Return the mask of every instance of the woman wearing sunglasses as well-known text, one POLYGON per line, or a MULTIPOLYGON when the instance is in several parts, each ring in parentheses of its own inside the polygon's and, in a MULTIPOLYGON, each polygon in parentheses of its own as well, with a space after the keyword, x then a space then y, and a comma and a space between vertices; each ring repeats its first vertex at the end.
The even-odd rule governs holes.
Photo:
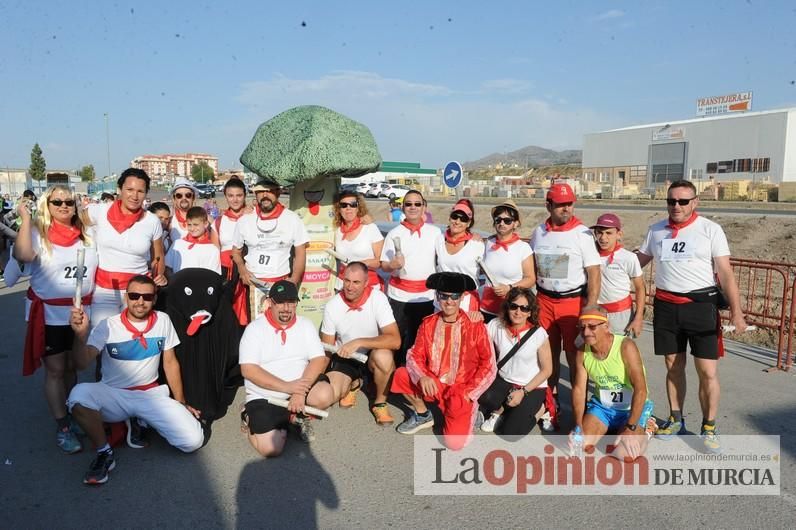
POLYGON ((504 299, 512 287, 531 288, 535 283, 535 269, 531 247, 526 242, 522 241, 516 231, 521 225, 518 208, 513 201, 509 200, 493 208, 491 212, 496 233, 485 241, 484 263, 496 283, 484 287, 481 309, 487 322, 493 319, 499 312, 504 299))
MULTIPOLYGON (((350 263, 356 261, 364 263, 368 268, 368 283, 372 286, 381 286, 380 280, 376 272, 380 265, 380 258, 384 242, 384 238, 375 223, 366 223, 362 220, 369 216, 368 208, 363 197, 355 191, 341 191, 333 206, 335 233, 335 251, 350 263)), ((341 265, 338 278, 342 278, 345 266, 341 265)), ((337 290, 342 288, 342 281, 338 279, 336 283, 337 290)))
POLYGON ((502 306, 500 318, 493 319, 487 326, 488 335, 496 348, 498 368, 498 375, 490 387, 478 400, 486 419, 481 426, 481 431, 496 432, 503 435, 525 435, 531 432, 535 423, 535 416, 545 403, 547 396, 547 380, 552 372, 552 355, 546 331, 538 325, 538 308, 534 294, 527 288, 511 288, 502 306))
POLYGON ((76 276, 82 274, 81 304, 89 311, 98 259, 96 249, 85 224, 77 212, 75 199, 67 186, 56 185, 47 189, 40 199, 35 219, 31 216, 27 201, 22 201, 17 209, 21 222, 13 253, 17 261, 29 263, 30 281, 26 304, 26 312, 28 321, 23 368, 23 375, 31 375, 43 363, 46 370, 44 383, 45 397, 51 413, 57 424, 56 443, 67 454, 81 451, 82 446, 75 434, 75 427, 67 413, 66 398, 76 382, 76 373, 68 354, 71 349, 74 335, 70 326, 70 313, 76 289, 76 276), (84 250, 84 269, 78 271, 77 256, 79 248, 84 250))
MULTIPOLYGON (((478 265, 477 260, 484 255, 484 242, 479 239, 475 239, 471 229, 475 222, 473 203, 468 199, 461 199, 452 207, 447 230, 444 233, 444 238, 439 238, 436 246, 437 272, 458 272, 471 277, 476 285, 478 285, 478 265)), ((481 309, 477 290, 464 293, 460 301, 460 308, 467 312, 477 312, 481 309)))

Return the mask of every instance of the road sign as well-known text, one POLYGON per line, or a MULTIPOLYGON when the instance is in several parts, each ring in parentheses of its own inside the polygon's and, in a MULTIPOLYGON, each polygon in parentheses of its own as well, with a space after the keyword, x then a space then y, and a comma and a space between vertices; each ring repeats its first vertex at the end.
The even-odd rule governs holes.
POLYGON ((455 161, 447 163, 443 172, 443 180, 446 186, 452 188, 456 188, 461 183, 463 172, 461 164, 455 161))

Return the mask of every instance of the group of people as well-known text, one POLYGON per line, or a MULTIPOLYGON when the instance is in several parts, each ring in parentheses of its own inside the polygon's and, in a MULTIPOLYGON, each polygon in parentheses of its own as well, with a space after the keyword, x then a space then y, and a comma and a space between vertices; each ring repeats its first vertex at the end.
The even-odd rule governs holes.
POLYGON ((404 217, 384 238, 374 223, 361 194, 343 190, 334 202, 335 252, 339 259, 337 293, 326 305, 320 330, 297 312, 309 238, 302 220, 279 201, 281 187, 264 178, 251 187, 256 201, 247 206, 245 183, 231 178, 223 189, 229 207, 214 221, 194 202, 198 193, 188 180, 178 180, 171 191, 172 209, 164 201, 142 208, 150 185, 145 171, 130 168, 121 174, 118 200, 78 210, 70 189, 54 185, 40 197, 35 220, 22 203, 18 209, 22 223, 12 255, 30 266, 25 374, 46 365, 45 396, 57 426, 57 444, 68 454, 82 449, 78 435, 86 434, 98 451, 83 482, 103 484, 116 464, 102 422, 127 422, 127 445, 142 448, 141 427, 152 427, 180 451, 194 451, 207 442, 207 423, 183 392, 183 373, 173 349, 180 343, 168 315, 155 309, 159 294, 181 270, 204 267, 222 275, 232 287, 231 302, 243 331, 238 353, 246 394, 240 420, 251 444, 263 457, 281 454, 292 424, 306 442, 314 438, 311 410, 354 406, 358 393, 368 388, 373 418, 380 426, 395 423, 387 403, 390 394, 403 395, 412 412, 397 426, 398 433, 411 434, 435 425, 427 404, 435 402, 442 413, 444 443, 455 450, 466 445, 475 429, 507 435, 526 435, 538 424, 547 433, 559 429, 562 412, 558 397, 562 350, 566 356, 573 396, 571 424, 592 443, 611 429, 619 432, 626 454, 637 455, 646 441, 645 429, 651 408, 641 356, 632 338, 641 333, 646 295, 640 269, 650 261, 655 261, 654 353, 665 357, 670 416, 656 434, 662 438, 685 433, 684 413, 686 349, 690 346, 699 378, 703 438, 707 451, 720 451, 716 421, 719 392, 717 360, 721 352, 717 294, 723 292, 738 332, 746 328, 722 227, 696 214, 698 199, 693 185, 683 180, 670 185, 667 201, 668 219, 653 225, 637 253, 623 249, 621 220, 609 212, 588 228, 574 215, 575 195, 567 184, 553 183, 546 197, 547 221, 534 229, 530 243, 520 238, 521 210, 510 199, 490 210, 495 234, 483 239, 473 232, 476 208, 468 198, 454 203, 445 230, 426 222, 427 201, 417 189, 407 193, 400 208, 404 217), (269 295, 263 310, 252 310, 247 290, 266 285, 269 295), (97 382, 75 384, 75 370, 85 368, 97 358, 97 382), (81 300, 74 296, 76 275, 83 274, 81 300), (83 271, 74 266, 78 248, 85 255, 83 271), (586 402, 587 380, 594 383, 594 396, 586 402), (480 291, 481 270, 489 280, 480 291))

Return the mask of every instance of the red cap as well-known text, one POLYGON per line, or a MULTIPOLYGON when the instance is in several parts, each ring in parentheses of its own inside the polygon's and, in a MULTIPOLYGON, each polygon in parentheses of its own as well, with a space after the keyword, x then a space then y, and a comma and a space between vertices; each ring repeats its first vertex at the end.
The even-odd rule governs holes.
POLYGON ((576 196, 569 184, 559 183, 552 185, 546 195, 546 199, 555 203, 567 203, 577 201, 576 196))
POLYGON ((612 228, 616 228, 617 230, 621 230, 621 220, 617 215, 610 213, 600 215, 595 223, 595 224, 590 227, 593 229, 597 227, 612 228))

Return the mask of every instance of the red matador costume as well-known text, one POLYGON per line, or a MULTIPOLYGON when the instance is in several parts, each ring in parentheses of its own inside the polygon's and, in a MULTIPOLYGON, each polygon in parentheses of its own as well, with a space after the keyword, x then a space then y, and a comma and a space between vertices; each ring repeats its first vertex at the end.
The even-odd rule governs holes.
POLYGON ((461 309, 456 321, 449 324, 444 322, 439 312, 425 318, 418 331, 415 343, 407 353, 406 366, 398 368, 394 374, 391 389, 393 393, 424 395, 418 383, 422 376, 432 377, 438 385, 439 392, 433 396, 424 396, 425 401, 437 403, 444 417, 443 433, 445 446, 453 450, 459 450, 469 443, 478 406, 478 399, 492 383, 496 375, 495 353, 483 322, 472 322, 461 309))

